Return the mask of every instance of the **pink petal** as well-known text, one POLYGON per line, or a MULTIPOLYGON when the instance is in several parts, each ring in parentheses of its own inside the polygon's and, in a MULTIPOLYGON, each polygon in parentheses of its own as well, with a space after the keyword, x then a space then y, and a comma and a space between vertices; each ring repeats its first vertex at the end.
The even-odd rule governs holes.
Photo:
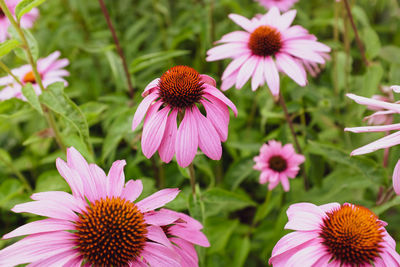
POLYGON ((346 128, 343 130, 356 133, 367 132, 384 132, 394 130, 400 130, 400 123, 398 123, 396 124, 385 125, 379 126, 374 126, 356 127, 346 128))
POLYGON ((124 185, 125 182, 124 167, 126 165, 126 161, 124 160, 116 160, 112 165, 112 166, 109 171, 107 178, 107 182, 106 186, 107 190, 107 196, 111 198, 114 197, 118 197, 121 195, 124 185))
POLYGON ((172 159, 175 153, 175 148, 177 129, 177 119, 178 109, 173 109, 167 119, 164 135, 158 150, 160 157, 163 162, 169 163, 172 159))
POLYGON ((193 110, 194 118, 197 123, 197 127, 199 139, 199 146, 202 151, 210 158, 214 160, 220 160, 222 153, 222 148, 220 139, 218 134, 216 130, 210 121, 200 113, 199 109, 194 105, 193 110))
POLYGON ((291 257, 288 261, 286 265, 288 267, 296 267, 301 262, 302 266, 311 266, 316 262, 322 257, 324 257, 327 253, 324 247, 320 244, 314 244, 316 245, 309 246, 299 251, 291 257))
POLYGON ((154 100, 158 97, 158 93, 155 92, 145 97, 143 100, 139 105, 134 115, 133 121, 132 124, 132 131, 134 131, 143 119, 147 111, 154 100))
POLYGON ((95 183, 97 186, 98 198, 103 198, 105 199, 107 195, 107 177, 105 173, 100 167, 95 164, 89 164, 90 172, 92 173, 92 177, 94 178, 96 182, 95 183))
POLYGON ((241 67, 246 60, 252 55, 249 54, 245 54, 241 56, 234 59, 226 68, 222 76, 222 80, 224 80, 232 74, 241 67))
POLYGON ((229 14, 229 16, 228 17, 238 25, 242 27, 244 29, 249 32, 252 32, 254 29, 254 27, 251 21, 244 17, 240 15, 234 14, 229 14))
POLYGON ((259 58, 258 62, 253 74, 251 85, 253 91, 255 91, 259 86, 263 85, 264 79, 264 60, 263 58, 259 58))
POLYGON ((192 229, 178 225, 174 225, 169 228, 170 233, 175 236, 179 237, 192 243, 195 244, 205 247, 209 247, 211 245, 210 244, 207 238, 203 233, 196 229, 192 229))
POLYGON ((396 194, 400 195, 400 160, 399 160, 396 165, 394 169, 393 175, 392 180, 393 178, 393 188, 396 193, 396 194))
POLYGON ((248 32, 242 31, 236 31, 226 34, 218 41, 215 43, 222 43, 239 42, 248 42, 250 34, 248 32))
POLYGON ((16 205, 12 209, 12 211, 18 213, 25 212, 47 217, 64 220, 76 221, 80 218, 69 208, 52 201, 34 201, 16 205))
POLYGON ((214 47, 207 51, 207 55, 208 55, 206 59, 208 61, 214 61, 223 59, 228 58, 235 58, 240 56, 244 54, 248 54, 249 53, 249 49, 245 43, 227 43, 229 44, 224 44, 214 47))
POLYGON ((396 132, 396 133, 391 134, 375 141, 369 144, 359 148, 351 152, 351 156, 364 154, 368 153, 381 149, 393 146, 400 144, 400 132, 396 132))
POLYGON ((161 227, 153 225, 149 226, 147 226, 147 230, 148 230, 146 237, 149 239, 165 246, 172 249, 172 245, 171 243, 165 234, 161 227))
POLYGON ((162 245, 160 245, 156 243, 150 242, 146 242, 146 244, 141 254, 145 261, 149 263, 150 267, 151 266, 169 267, 167 266, 175 267, 181 267, 178 255, 172 250, 162 245))
POLYGON ((398 85, 394 86, 396 85, 390 87, 391 89, 392 90, 396 93, 400 93, 400 86, 396 86, 398 85))
POLYGON ((264 76, 269 88, 273 96, 277 96, 279 95, 280 83, 278 70, 275 64, 275 63, 271 57, 265 57, 264 62, 264 76))
POLYGON ((143 185, 141 180, 130 180, 126 183, 125 187, 122 192, 121 197, 122 198, 132 202, 136 200, 140 195, 141 194, 143 189, 143 185))
POLYGON ((151 89, 158 87, 160 79, 161 78, 156 78, 147 85, 142 94, 143 97, 147 96, 147 94, 148 96, 150 92, 151 94, 151 89))
POLYGON ((194 117, 193 113, 190 109, 186 109, 184 117, 179 127, 176 138, 175 150, 176 152, 176 159, 179 165, 184 168, 188 166, 193 160, 196 154, 198 146, 198 141, 199 139, 198 134, 197 123, 194 117))
POLYGON ((200 81, 208 84, 212 86, 216 87, 216 82, 214 78, 213 80, 213 78, 209 76, 204 74, 200 74, 200 81))
POLYGON ((144 155, 149 158, 156 152, 160 145, 165 131, 167 121, 167 117, 171 107, 167 106, 161 110, 157 112, 144 124, 142 136, 142 150, 144 155))
POLYGON ((64 265, 66 264, 71 260, 75 259, 80 254, 78 251, 72 250, 69 250, 62 252, 53 256, 37 261, 28 265, 27 267, 33 267, 54 266, 66 266, 70 267, 72 265, 64 265))
MULTIPOLYGON (((177 216, 186 223, 183 224, 188 225, 185 227, 188 227, 199 230, 203 228, 203 225, 198 221, 194 219, 188 215, 184 213, 180 212, 177 212, 167 209, 164 208, 159 211, 165 214, 168 214, 173 217, 177 216)), ((180 222, 176 223, 178 224, 182 223, 180 222)))
POLYGON ((207 99, 211 101, 203 100, 201 100, 201 102, 205 108, 207 114, 207 118, 210 120, 217 131, 219 135, 221 141, 224 142, 227 140, 228 134, 228 127, 230 118, 229 117, 229 110, 226 105, 219 100, 211 96, 207 96, 207 99))
POLYGON ((73 195, 77 197, 84 198, 84 189, 82 181, 78 173, 74 170, 68 167, 67 163, 62 160, 63 159, 57 158, 56 162, 56 166, 60 174, 66 181, 69 185, 72 191, 73 195))
POLYGON ((397 113, 400 113, 400 104, 390 103, 383 101, 378 100, 364 97, 355 95, 353 94, 347 94, 345 95, 359 104, 363 105, 367 105, 380 109, 386 109, 394 111, 397 113))
POLYGON ((223 93, 214 87, 209 86, 205 86, 205 88, 202 92, 207 93, 215 97, 224 103, 231 108, 235 115, 236 117, 237 115, 237 111, 236 107, 231 100, 226 97, 223 93))
POLYGON ((179 216, 175 214, 171 214, 167 212, 165 212, 165 209, 161 209, 160 211, 152 212, 148 212, 144 214, 144 218, 147 224, 160 226, 164 226, 169 225, 173 223, 180 218, 179 217, 179 216))
POLYGON ((182 261, 181 265, 185 267, 199 266, 198 265, 198 256, 193 244, 184 240, 183 239, 170 237, 171 242, 175 243, 178 246, 174 246, 175 250, 180 256, 182 261))
POLYGON ((237 77, 236 84, 236 88, 241 89, 244 85, 249 79, 253 73, 257 65, 259 58, 255 56, 251 56, 247 61, 246 60, 242 66, 241 66, 237 77))
POLYGON ((159 208, 173 200, 174 200, 180 191, 179 189, 163 189, 138 202, 136 204, 141 212, 145 212, 159 208))
POLYGON ((285 73, 292 79, 301 86, 305 86, 307 83, 305 71, 300 67, 298 63, 289 56, 283 53, 279 53, 275 55, 276 59, 276 62, 279 68, 283 70, 284 74, 285 73))
POLYGON ((281 31, 286 29, 291 25, 293 21, 296 16, 297 12, 296 10, 291 10, 283 14, 282 15, 280 19, 280 23, 279 28, 281 31))

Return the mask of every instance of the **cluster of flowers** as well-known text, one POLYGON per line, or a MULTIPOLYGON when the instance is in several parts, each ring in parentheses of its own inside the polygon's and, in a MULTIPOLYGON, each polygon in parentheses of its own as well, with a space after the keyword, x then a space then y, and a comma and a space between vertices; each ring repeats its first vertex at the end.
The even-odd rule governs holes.
MULTIPOLYGON (((2 238, 10 238, 29 235, 23 239, 0 251, 0 266, 10 266, 28 263, 32 266, 162 266, 198 266, 198 260, 194 245, 206 247, 210 245, 199 222, 185 214, 161 208, 177 196, 179 189, 163 189, 137 202, 143 188, 141 180, 129 180, 126 184, 123 169, 126 163, 122 160, 114 162, 108 174, 96 165, 87 163, 77 150, 70 148, 67 152, 67 162, 57 158, 57 169, 70 186, 72 194, 61 192, 49 192, 35 193, 31 197, 34 201, 16 205, 12 210, 17 213, 26 212, 46 217, 45 219, 28 223, 7 234, 2 238)), ((220 160, 222 153, 221 142, 228 140, 229 108, 237 115, 237 108, 217 87, 215 80, 211 77, 200 73, 188 66, 175 66, 151 82, 141 94, 144 98, 135 112, 131 128, 135 131, 144 119, 141 142, 143 154, 150 159, 158 150, 161 160, 167 163, 175 157, 181 167, 190 166, 199 149, 212 160, 220 160)), ((291 26, 296 14, 295 9, 281 14, 279 10, 286 11, 298 0, 257 0, 271 10, 264 15, 258 15, 251 19, 235 14, 228 16, 244 30, 225 34, 208 52, 207 61, 213 61, 229 58, 233 60, 223 72, 221 89, 226 90, 234 86, 238 89, 242 88, 252 76, 251 90, 267 84, 273 97, 280 98, 279 72, 284 73, 300 86, 307 86, 307 72, 314 76, 320 71, 319 64, 324 64, 329 57, 330 48, 320 42, 304 28, 298 25, 291 26)), ((366 208, 348 203, 342 205, 335 203, 318 206, 307 202, 291 205, 287 212, 289 220, 285 228, 295 231, 286 235, 276 245, 268 262, 275 266, 325 266, 400 266, 400 256, 395 249, 395 242, 385 230, 386 223, 378 219, 376 215, 366 208)), ((305 157, 296 153, 292 145, 271 140, 260 148, 260 155, 254 158, 255 164, 254 169, 261 171, 260 183, 267 183, 270 191, 280 183, 287 192, 290 187, 288 178, 295 178, 305 157)), ((391 114, 400 112, 400 105, 376 99, 369 99, 349 94, 350 98, 377 111, 368 118, 372 124, 381 123, 390 125, 352 128, 345 129, 354 132, 389 131, 400 129, 398 124, 391 124, 391 114)), ((21 91, 23 84, 32 83, 37 94, 41 93, 30 66, 23 66, 13 70, 11 75, 0 79, 0 100, 15 98, 25 99, 21 91)), ((69 64, 67 59, 58 59, 61 53, 55 52, 46 58, 38 60, 38 71, 45 87, 56 81, 66 82, 63 77, 70 75, 64 68, 69 64)), ((361 154, 399 144, 398 132, 354 151, 353 155, 361 154)), ((0 42, 5 40, 9 23, 0 11, 0 42)), ((33 10, 20 22, 23 27, 31 27, 39 11, 33 10)), ((400 194, 400 160, 395 169, 393 179, 395 191, 400 194)), ((8 0, 9 10, 13 12, 18 1, 8 0)), ((394 87, 393 91, 400 91, 400 87, 394 87)))

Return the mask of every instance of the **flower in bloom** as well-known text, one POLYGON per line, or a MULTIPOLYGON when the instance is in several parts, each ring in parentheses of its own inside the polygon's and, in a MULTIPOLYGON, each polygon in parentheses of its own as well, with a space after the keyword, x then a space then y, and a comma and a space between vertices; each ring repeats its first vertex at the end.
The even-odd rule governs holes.
POLYGON ((161 159, 165 162, 170 162, 175 154, 178 164, 182 167, 187 167, 193 160, 199 147, 208 157, 214 160, 219 160, 222 153, 221 141, 226 141, 228 135, 229 113, 228 106, 237 114, 237 110, 234 104, 217 89, 215 80, 207 75, 200 74, 191 67, 183 66, 175 66, 170 69, 159 78, 155 79, 147 86, 142 94, 144 99, 137 108, 133 119, 132 130, 135 130, 145 116, 141 142, 143 154, 149 158, 158 150, 161 159), (205 117, 197 106, 203 106, 206 112, 205 117), (177 123, 178 118, 182 119, 178 128, 177 123))
POLYGON ((199 245, 205 247, 209 247, 210 245, 205 235, 200 231, 203 227, 201 223, 196 220, 185 214, 166 209, 162 209, 154 213, 160 217, 167 218, 164 222, 157 224, 161 226, 165 234, 168 238, 172 245, 172 247, 175 251, 182 259, 182 267, 193 267, 198 266, 198 257, 195 249, 193 244, 199 245))
POLYGON ((263 144, 260 150, 260 154, 254 158, 255 164, 253 168, 257 170, 261 171, 259 182, 262 184, 269 182, 268 189, 271 190, 281 183, 283 187, 284 191, 289 191, 290 187, 288 178, 295 178, 299 170, 300 170, 299 165, 305 161, 305 156, 296 153, 292 144, 287 144, 282 147, 281 143, 272 139, 268 144, 263 144))
MULTIPOLYGON (((347 98, 348 97, 353 100, 359 104, 368 106, 370 109, 373 108, 380 110, 369 116, 392 115, 390 114, 400 113, 400 104, 396 103, 388 103, 388 102, 372 98, 368 98, 351 94, 347 94, 347 98)), ((392 146, 400 144, 400 132, 395 132, 369 144, 359 148, 351 152, 351 155, 358 155, 368 153, 375 151, 379 149, 387 148, 392 146)), ((349 128, 345 128, 345 131, 356 132, 354 133, 369 132, 386 132, 394 130, 400 130, 400 124, 392 124, 376 126, 355 127, 349 128)), ((390 87, 396 92, 397 85, 390 87)))
POLYGON ((257 0, 259 3, 269 9, 273 7, 277 7, 280 11, 286 11, 290 9, 298 0, 257 0))
MULTIPOLYGON (((373 106, 368 106, 366 107, 370 110, 376 111, 376 112, 364 118, 364 120, 367 120, 368 124, 371 125, 384 125, 391 124, 393 121, 393 114, 392 112, 388 112, 379 108, 377 108, 373 106)), ((382 95, 374 95, 370 98, 377 100, 386 102, 390 102, 394 100, 382 95)))
POLYGON ((279 96, 280 81, 278 71, 285 73, 299 85, 304 87, 307 83, 306 70, 314 64, 324 64, 327 53, 331 50, 328 46, 316 41, 316 37, 308 33, 306 29, 298 25, 290 26, 296 15, 296 10, 291 10, 281 15, 277 7, 272 7, 268 13, 262 16, 257 16, 250 20, 242 16, 235 14, 230 14, 229 17, 237 24, 245 30, 243 31, 236 31, 225 35, 216 43, 224 43, 207 51, 207 61, 214 61, 232 57, 233 61, 227 66, 222 77, 223 82, 221 88, 222 90, 226 90, 235 85, 237 89, 242 88, 247 81, 252 77, 251 86, 253 91, 266 82, 273 96, 279 96))
MULTIPOLYGON (((68 76, 69 72, 64 69, 69 63, 68 59, 58 59, 60 56, 60 52, 56 51, 49 55, 48 57, 37 60, 37 68, 43 84, 45 88, 49 85, 55 82, 63 82, 66 86, 67 84, 63 77, 68 76)), ((4 86, 4 88, 0 90, 0 101, 9 99, 14 97, 19 99, 26 100, 22 93, 22 88, 20 84, 16 82, 12 76, 8 75, 8 76, 0 78, 0 86, 4 86)), ((12 70, 12 72, 21 82, 24 85, 28 83, 31 83, 36 93, 39 95, 41 94, 41 90, 35 79, 34 74, 30 65, 26 65, 12 70)))
POLYGON ((33 266, 80 266, 84 263, 87 266, 181 266, 181 260, 178 254, 170 247, 170 243, 159 224, 170 219, 167 214, 154 214, 154 210, 173 200, 178 195, 179 189, 163 189, 140 201, 135 201, 142 192, 143 186, 140 180, 130 180, 125 184, 123 169, 126 163, 123 159, 113 163, 107 176, 96 164, 88 164, 78 151, 71 147, 67 151, 67 163, 60 159, 56 161, 57 169, 70 186, 72 191, 72 195, 65 192, 55 191, 36 193, 31 196, 34 201, 16 205, 12 210, 17 213, 26 212, 46 217, 45 219, 28 223, 7 234, 2 238, 9 238, 28 235, 28 236, 6 248, 0 250, 0 266, 12 266, 29 263, 33 266))
MULTIPOLYGON (((34 22, 37 18, 39 14, 39 10, 37 8, 33 8, 30 12, 26 13, 21 19, 20 24, 22 28, 30 28, 32 27, 34 22)), ((4 42, 8 36, 8 28, 11 24, 7 18, 4 13, 0 7, 0 42, 4 42)), ((5 3, 12 14, 14 15, 15 9, 18 4, 21 0, 5 0, 5 3)))
POLYGON ((290 229, 295 231, 286 235, 278 241, 273 250, 269 262, 273 267, 286 266, 373 266, 379 267, 392 266, 400 266, 400 256, 395 249, 396 244, 392 237, 388 234, 385 228, 387 224, 379 219, 375 214, 368 209, 364 207, 346 203, 342 205, 338 203, 332 203, 319 206, 309 203, 298 203, 290 206, 287 211, 288 221, 284 229, 290 229))

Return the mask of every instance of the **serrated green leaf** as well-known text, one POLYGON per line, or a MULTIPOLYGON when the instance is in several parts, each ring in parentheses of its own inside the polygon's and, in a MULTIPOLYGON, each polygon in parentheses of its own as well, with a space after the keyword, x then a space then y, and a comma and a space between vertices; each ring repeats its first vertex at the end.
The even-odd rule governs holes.
POLYGON ((0 58, 6 55, 12 51, 13 49, 17 48, 20 44, 21 43, 17 40, 13 39, 11 40, 7 40, 4 42, 0 44, 0 58))
POLYGON ((18 20, 20 20, 22 16, 29 12, 34 8, 46 1, 47 0, 23 0, 16 6, 15 11, 15 13, 17 17, 18 20))
POLYGON ((43 111, 40 104, 39 99, 31 83, 27 83, 22 89, 22 92, 23 94, 26 98, 29 104, 37 111, 42 115, 43 115, 43 111))

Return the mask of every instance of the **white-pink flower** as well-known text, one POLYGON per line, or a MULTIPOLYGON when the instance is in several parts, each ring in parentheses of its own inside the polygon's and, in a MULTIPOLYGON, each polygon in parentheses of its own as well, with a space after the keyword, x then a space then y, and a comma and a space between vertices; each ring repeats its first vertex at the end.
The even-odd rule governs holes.
POLYGON ((178 164, 182 167, 187 167, 193 160, 199 147, 205 155, 214 160, 220 160, 222 153, 221 142, 227 141, 229 119, 229 106, 237 116, 237 110, 235 106, 221 91, 217 89, 215 80, 209 76, 200 74, 191 67, 183 66, 175 66, 170 69, 159 78, 155 79, 147 86, 142 94, 144 98, 138 107, 133 118, 132 130, 136 129, 145 116, 141 142, 143 154, 149 159, 158 150, 161 159, 165 162, 170 162, 175 154, 178 164), (202 106, 205 108, 206 116, 198 108, 202 106), (181 120, 178 128, 177 122, 179 116, 181 120))
POLYGON ((288 221, 284 229, 290 229, 295 231, 281 238, 274 248, 269 263, 274 267, 305 266, 327 266, 331 267, 370 266, 382 267, 391 266, 400 266, 400 256, 396 251, 396 244, 392 237, 388 234, 385 228, 387 224, 379 219, 375 214, 368 209, 364 207, 346 203, 342 205, 338 203, 332 203, 319 206, 309 203, 298 203, 290 206, 287 211, 288 221))
MULTIPOLYGON (((22 17, 20 23, 22 28, 29 28, 33 27, 34 22, 37 18, 39 14, 39 10, 37 8, 33 8, 33 9, 22 17)), ((0 7, 0 43, 5 41, 7 39, 8 35, 8 29, 11 24, 0 7)), ((12 14, 14 15, 15 9, 18 4, 22 0, 5 0, 5 3, 12 14)))
POLYGON ((281 15, 277 8, 273 6, 268 13, 262 16, 256 16, 250 20, 242 16, 235 14, 230 14, 229 17, 237 24, 242 27, 245 31, 236 31, 225 35, 216 43, 224 43, 207 51, 207 61, 214 61, 229 58, 234 59, 227 67, 224 72, 222 78, 223 82, 221 88, 222 90, 226 90, 235 85, 237 89, 242 88, 247 81, 252 77, 251 86, 253 91, 266 83, 274 96, 279 95, 280 83, 279 72, 283 72, 301 86, 307 85, 307 77, 305 68, 315 70, 315 64, 324 64, 330 50, 328 46, 316 41, 316 37, 308 33, 306 29, 298 25, 290 26, 296 15, 296 10, 291 10, 281 15))
POLYGON ((5 248, 0 251, 0 266, 14 266, 31 262, 30 266, 95 266, 129 266, 133 267, 158 266, 182 266, 182 260, 180 256, 171 246, 170 242, 159 225, 170 219, 165 213, 154 214, 154 210, 173 200, 179 194, 179 189, 163 189, 140 201, 136 201, 142 192, 143 186, 141 180, 129 180, 126 184, 123 169, 126 164, 124 160, 119 160, 113 163, 107 176, 96 164, 88 164, 79 152, 73 148, 68 148, 67 153, 67 162, 57 158, 57 169, 70 186, 72 191, 72 195, 66 192, 54 191, 35 193, 31 197, 34 201, 16 205, 12 210, 17 213, 26 212, 46 217, 45 219, 28 223, 7 234, 3 238, 27 236, 21 240, 5 248))
MULTIPOLYGON (((68 76, 69 72, 64 69, 69 63, 68 59, 58 59, 60 55, 60 51, 56 51, 49 55, 48 57, 39 59, 37 62, 37 68, 42 81, 45 88, 49 85, 55 82, 64 82, 65 85, 67 85, 67 81, 62 77, 68 76)), ((0 78, 0 86, 4 86, 4 88, 0 89, 0 100, 6 100, 12 98, 18 98, 24 100, 26 100, 22 93, 22 88, 20 84, 10 75, 0 78)), ((33 73, 31 65, 26 65, 12 70, 12 73, 20 80, 22 84, 31 83, 36 93, 39 95, 41 94, 41 90, 39 86, 36 82, 35 77, 33 73)))
POLYGON ((265 7, 269 9, 273 7, 277 7, 280 11, 286 11, 290 9, 298 0, 255 0, 265 7))
POLYGON ((300 169, 299 165, 305 161, 305 156, 296 153, 292 144, 287 144, 282 147, 281 143, 271 139, 267 144, 263 144, 260 150, 260 154, 254 158, 255 164, 253 168, 257 170, 261 171, 259 182, 262 184, 269 182, 268 189, 271 190, 281 183, 285 192, 290 190, 289 178, 295 178, 300 169))

